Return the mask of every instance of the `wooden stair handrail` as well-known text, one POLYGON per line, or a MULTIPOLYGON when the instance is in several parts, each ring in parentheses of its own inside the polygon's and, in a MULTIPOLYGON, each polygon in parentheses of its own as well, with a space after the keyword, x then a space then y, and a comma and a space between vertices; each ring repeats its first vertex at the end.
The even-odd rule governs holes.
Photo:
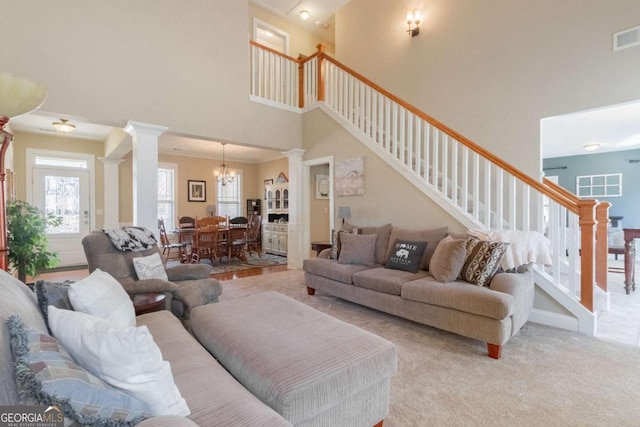
POLYGON ((320 53, 326 60, 345 71, 391 100, 440 130, 499 167, 505 170, 509 173, 571 211, 577 214, 579 213, 579 207, 575 202, 556 190, 532 178, 519 170, 509 163, 501 159, 482 147, 412 105, 389 92, 378 85, 325 53, 320 53))
POLYGON ((293 62, 299 63, 303 62, 300 60, 282 53, 278 51, 261 44, 254 41, 250 41, 251 46, 252 45, 268 52, 284 58, 293 62))
MULTIPOLYGON (((302 66, 307 62, 317 57, 321 63, 325 59, 370 87, 451 137, 491 162, 572 212, 579 215, 580 211, 578 203, 579 199, 559 186, 546 179, 541 182, 520 171, 515 167, 459 133, 405 101, 391 93, 367 78, 325 53, 326 46, 322 44, 317 44, 317 52, 307 57, 294 58, 251 40, 250 44, 264 50, 287 59, 302 66)), ((318 72, 318 82, 323 86, 324 80, 318 72)), ((318 87, 318 95, 324 94, 324 88, 318 87)), ((304 105, 304 100, 299 100, 299 106, 304 105)), ((299 96, 304 96, 301 90, 299 96)), ((324 100, 319 97, 319 101, 324 100)))

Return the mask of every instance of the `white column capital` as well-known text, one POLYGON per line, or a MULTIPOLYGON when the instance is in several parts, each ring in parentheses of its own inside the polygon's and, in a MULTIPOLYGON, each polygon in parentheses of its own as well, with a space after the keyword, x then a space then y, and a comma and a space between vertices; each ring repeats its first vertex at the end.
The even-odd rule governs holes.
POLYGON ((307 150, 297 148, 281 153, 283 154, 290 158, 302 158, 302 157, 306 151, 307 150))
POLYGON ((127 125, 124 127, 124 131, 133 136, 137 134, 143 134, 147 135, 158 136, 165 132, 169 128, 162 126, 154 125, 140 122, 132 121, 128 121, 127 125))
POLYGON ((108 165, 118 165, 123 162, 124 162, 124 159, 122 158, 114 158, 98 157, 98 161, 99 159, 103 164, 108 165))

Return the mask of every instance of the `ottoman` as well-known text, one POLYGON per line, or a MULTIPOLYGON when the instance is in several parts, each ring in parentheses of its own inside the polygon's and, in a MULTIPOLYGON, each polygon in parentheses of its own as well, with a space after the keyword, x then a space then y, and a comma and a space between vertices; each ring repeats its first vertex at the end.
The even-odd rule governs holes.
POLYGON ((367 426, 380 425, 388 413, 390 379, 396 369, 396 349, 392 343, 373 334, 334 318, 277 292, 268 292, 239 299, 193 308, 191 319, 192 332, 200 342, 243 386, 294 425, 299 426, 367 426))

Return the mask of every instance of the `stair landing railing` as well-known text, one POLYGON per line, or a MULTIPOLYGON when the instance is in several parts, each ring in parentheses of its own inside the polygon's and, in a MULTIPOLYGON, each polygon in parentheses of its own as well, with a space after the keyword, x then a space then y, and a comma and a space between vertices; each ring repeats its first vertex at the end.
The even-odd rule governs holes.
POLYGON ((538 271, 568 296, 577 300, 590 312, 594 311, 595 283, 606 292, 607 235, 609 203, 590 199, 580 199, 547 179, 534 179, 475 143, 326 54, 324 45, 318 45, 318 51, 307 57, 290 57, 251 41, 250 46, 251 82, 250 92, 252 99, 285 108, 298 110, 320 106, 403 175, 455 216, 465 226, 490 230, 541 231, 551 240, 552 265, 538 271))

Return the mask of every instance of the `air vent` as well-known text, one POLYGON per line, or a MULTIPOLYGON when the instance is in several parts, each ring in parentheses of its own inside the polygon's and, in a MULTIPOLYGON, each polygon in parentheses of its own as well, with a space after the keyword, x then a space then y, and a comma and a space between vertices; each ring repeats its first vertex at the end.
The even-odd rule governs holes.
POLYGON ((639 26, 615 33, 613 37, 613 50, 616 51, 627 48, 640 45, 640 26, 639 26))

